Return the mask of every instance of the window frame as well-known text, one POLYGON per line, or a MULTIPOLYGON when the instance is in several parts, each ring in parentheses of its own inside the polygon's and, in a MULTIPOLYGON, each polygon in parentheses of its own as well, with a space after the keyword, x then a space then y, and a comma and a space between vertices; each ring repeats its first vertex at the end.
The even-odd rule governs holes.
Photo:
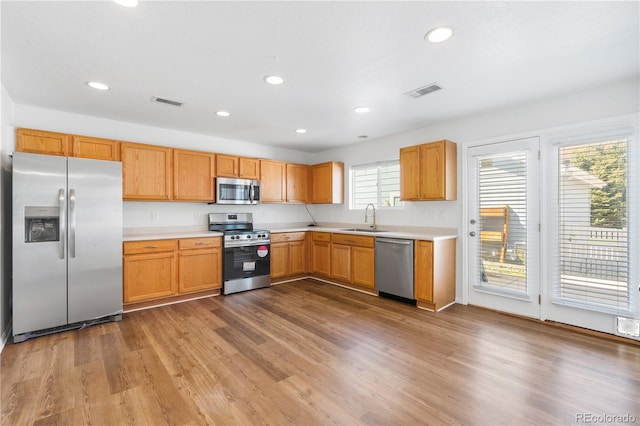
POLYGON ((396 165, 398 166, 399 179, 400 177, 400 160, 398 159, 379 161, 354 165, 351 165, 349 169, 349 210, 360 210, 364 207, 355 207, 355 201, 356 191, 355 172, 360 169, 372 168, 375 167, 377 172, 377 179, 376 177, 377 186, 376 203, 373 203, 376 209, 402 209, 405 207, 404 200, 400 200, 400 183, 398 180, 398 186, 397 190, 398 194, 398 199, 401 204, 392 206, 393 205, 386 206, 381 204, 382 199, 381 196, 382 193, 380 184, 381 180, 381 168, 396 165))

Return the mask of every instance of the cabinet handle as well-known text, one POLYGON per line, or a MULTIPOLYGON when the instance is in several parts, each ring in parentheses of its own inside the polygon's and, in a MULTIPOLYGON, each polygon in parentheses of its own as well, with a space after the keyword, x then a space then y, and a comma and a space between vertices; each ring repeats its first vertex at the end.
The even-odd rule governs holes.
POLYGON ((156 245, 150 245, 148 246, 143 247, 149 249, 158 248, 158 246, 156 245))
POLYGON ((208 245, 208 243, 204 242, 198 242, 195 244, 201 246, 205 245, 204 246, 208 245))

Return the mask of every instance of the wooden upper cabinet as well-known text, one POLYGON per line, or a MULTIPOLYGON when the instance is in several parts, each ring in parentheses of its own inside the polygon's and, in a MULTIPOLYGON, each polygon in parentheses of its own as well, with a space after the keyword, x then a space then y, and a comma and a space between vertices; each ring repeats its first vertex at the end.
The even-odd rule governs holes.
POLYGON ((235 156, 228 155, 222 154, 216 154, 216 176, 225 177, 237 177, 239 168, 239 157, 235 156))
POLYGON ((248 179, 260 179, 260 160, 256 158, 241 157, 223 154, 216 154, 216 176, 225 177, 236 177, 248 179))
POLYGON ((261 174, 260 180, 261 182, 261 202, 272 203, 284 203, 286 199, 286 163, 277 161, 265 160, 261 160, 260 164, 261 174))
POLYGON ((309 166, 301 164, 296 164, 288 163, 286 166, 286 203, 306 203, 307 201, 309 189, 308 187, 309 175, 309 166))
POLYGON ((248 179, 260 179, 260 160, 256 158, 239 157, 239 170, 238 177, 248 179))
POLYGON ((21 128, 17 129, 16 140, 16 152, 23 152, 51 155, 66 156, 70 155, 70 145, 71 137, 67 134, 21 128))
POLYGON ((400 177, 400 196, 402 200, 418 200, 420 197, 420 190, 419 186, 420 178, 420 146, 413 146, 400 149, 400 168, 401 172, 400 177))
POLYGON ((123 199, 128 200, 172 200, 172 148, 151 145, 122 142, 121 147, 121 156, 123 176, 123 199))
POLYGON ((437 200, 457 200, 457 146, 454 142, 444 140, 400 149, 401 185, 401 199, 422 201, 437 200))
POLYGON ((311 166, 310 177, 310 188, 308 202, 315 204, 339 204, 344 202, 344 164, 340 162, 327 162, 311 166))
POLYGON ((72 135, 72 144, 71 155, 74 157, 94 159, 113 161, 120 161, 120 142, 113 140, 82 136, 72 135))
POLYGON ((214 202, 215 154, 205 152, 182 150, 175 149, 173 152, 173 199, 185 201, 205 201, 214 202))

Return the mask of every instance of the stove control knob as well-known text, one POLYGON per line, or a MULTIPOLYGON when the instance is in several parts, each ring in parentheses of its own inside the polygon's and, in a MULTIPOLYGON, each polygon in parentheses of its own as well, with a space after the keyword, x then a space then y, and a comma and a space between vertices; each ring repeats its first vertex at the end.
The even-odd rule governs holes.
POLYGON ((251 235, 247 235, 246 238, 249 239, 251 238, 251 235))

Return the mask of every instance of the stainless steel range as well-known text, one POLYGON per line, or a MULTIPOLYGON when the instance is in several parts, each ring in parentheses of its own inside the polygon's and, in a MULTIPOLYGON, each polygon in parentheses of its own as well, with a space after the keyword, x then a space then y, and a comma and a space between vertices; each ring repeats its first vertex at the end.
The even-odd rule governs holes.
POLYGON ((209 231, 224 232, 223 246, 224 250, 223 257, 223 294, 227 295, 233 293, 270 286, 270 232, 266 230, 253 230, 252 213, 209 213, 209 231))

